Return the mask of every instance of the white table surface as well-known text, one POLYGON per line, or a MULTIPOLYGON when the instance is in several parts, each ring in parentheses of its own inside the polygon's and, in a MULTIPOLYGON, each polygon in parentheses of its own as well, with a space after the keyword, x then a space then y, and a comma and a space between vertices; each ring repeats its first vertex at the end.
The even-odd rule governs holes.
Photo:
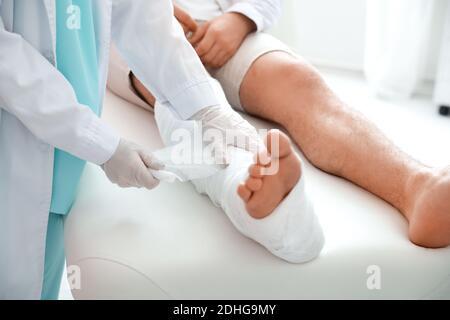
MULTIPOLYGON (((80 195, 66 223, 66 249, 68 265, 78 265, 81 270, 81 289, 71 291, 76 299, 108 298, 171 299, 261 299, 348 298, 450 298, 450 248, 435 250, 419 248, 407 240, 407 223, 394 208, 371 194, 341 179, 325 174, 305 162, 305 174, 308 188, 326 236, 326 245, 320 257, 311 263, 296 266, 277 259, 259 245, 241 235, 234 228, 221 210, 212 205, 207 197, 199 195, 189 183, 163 184, 154 191, 131 189, 123 190, 109 183, 101 169, 89 164, 82 180, 80 195), (380 267, 381 290, 368 290, 367 283, 369 266, 380 267)), ((364 105, 362 110, 398 143, 410 153, 431 164, 442 165, 450 163, 450 152, 447 147, 450 135, 450 122, 421 111, 424 102, 412 103, 406 107, 392 108, 392 104, 368 98, 364 86, 357 91, 337 80, 335 87, 355 104, 364 105), (416 130, 421 126, 428 130, 416 130), (421 112, 408 112, 417 109, 421 112)), ((163 147, 152 114, 129 104, 109 92, 106 98, 104 116, 123 136, 152 149, 163 147)), ((274 126, 266 122, 248 117, 254 125, 260 128, 274 126)))

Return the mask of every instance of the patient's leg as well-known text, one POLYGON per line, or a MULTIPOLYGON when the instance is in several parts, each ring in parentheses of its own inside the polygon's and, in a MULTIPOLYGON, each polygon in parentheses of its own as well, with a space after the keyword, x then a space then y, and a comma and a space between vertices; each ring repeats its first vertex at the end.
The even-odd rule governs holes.
POLYGON ((241 102, 247 112, 276 122, 285 127, 310 161, 319 168, 332 174, 348 179, 385 200, 400 210, 410 223, 409 235, 411 240, 417 244, 429 247, 440 247, 450 245, 450 168, 438 170, 427 167, 413 159, 398 148, 374 125, 361 114, 350 108, 332 92, 315 69, 305 61, 282 52, 272 52, 261 57, 255 61, 242 83, 240 92, 241 102))
MULTIPOLYGON (((288 138, 277 131, 271 131, 267 140, 271 142, 277 140, 270 137, 280 135, 280 149, 279 156, 271 158, 271 161, 279 161, 279 172, 272 176, 262 176, 260 159, 255 166, 253 154, 242 149, 230 148, 230 164, 224 169, 209 177, 192 181, 198 192, 209 196, 212 202, 223 209, 236 228, 246 236, 260 243, 275 255, 288 261, 298 263, 308 261, 316 257, 321 251, 324 240, 322 231, 311 204, 305 192, 304 179, 300 177, 301 173, 300 162, 298 158, 293 152, 288 138), (258 186, 253 186, 251 181, 255 178, 249 176, 249 171, 252 171, 252 176, 257 176, 258 186), (248 185, 250 194, 243 194, 248 185)), ((171 134, 178 128, 188 128, 189 122, 179 120, 174 113, 168 107, 157 104, 155 110, 155 116, 162 139, 166 145, 172 145, 171 134)), ((275 154, 274 146, 268 144, 268 150, 275 154)), ((271 164, 267 162, 266 167, 271 164)))

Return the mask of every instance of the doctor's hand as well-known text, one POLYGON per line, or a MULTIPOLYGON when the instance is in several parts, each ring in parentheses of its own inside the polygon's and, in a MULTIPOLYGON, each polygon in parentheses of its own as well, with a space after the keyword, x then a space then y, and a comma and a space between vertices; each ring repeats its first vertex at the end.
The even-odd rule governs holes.
POLYGON ((245 16, 239 13, 230 12, 222 15, 198 27, 196 32, 188 40, 194 47, 197 53, 205 66, 212 68, 221 68, 235 54, 248 34, 256 30, 256 26, 254 22, 245 16))
POLYGON ((228 165, 230 162, 228 151, 228 147, 231 146, 249 151, 255 154, 264 149, 264 145, 255 128, 238 113, 230 107, 221 105, 204 108, 197 113, 189 120, 200 121, 202 124, 202 131, 204 139, 209 140, 206 137, 214 138, 212 147, 214 151, 215 164, 228 165), (216 139, 219 135, 220 139, 216 139))
POLYGON ((144 150, 135 144, 122 139, 116 151, 111 158, 111 159, 101 166, 110 181, 124 188, 134 187, 139 188, 143 187, 149 189, 153 189, 159 184, 159 180, 153 177, 149 169, 160 170, 164 167, 150 152, 144 150))

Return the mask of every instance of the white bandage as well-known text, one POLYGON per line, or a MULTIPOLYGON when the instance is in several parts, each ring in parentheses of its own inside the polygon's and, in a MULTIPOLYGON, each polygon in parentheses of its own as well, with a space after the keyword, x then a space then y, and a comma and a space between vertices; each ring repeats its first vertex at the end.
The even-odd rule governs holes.
POLYGON ((183 149, 183 146, 175 145, 153 152, 154 157, 164 164, 164 169, 156 171, 157 170, 150 170, 154 177, 161 181, 172 183, 176 181, 185 182, 197 179, 203 179, 215 175, 218 171, 223 169, 222 167, 210 162, 213 160, 208 160, 202 157, 195 162, 195 157, 190 157, 187 159, 181 159, 180 155, 177 151, 183 149))
MULTIPOLYGON (((324 238, 320 224, 315 214, 314 209, 305 191, 304 178, 303 176, 295 187, 270 215, 263 219, 254 219, 247 212, 243 200, 238 196, 237 191, 239 184, 248 178, 248 169, 253 162, 253 154, 243 149, 231 147, 229 152, 230 162, 226 168, 219 168, 212 166, 199 166, 194 176, 199 177, 202 170, 205 176, 197 179, 190 179, 199 193, 208 195, 212 202, 223 209, 235 227, 243 234, 259 243, 276 256, 293 263, 302 263, 313 259, 318 256, 324 244, 324 238)), ((181 128, 194 128, 191 121, 180 121, 170 108, 155 104, 155 116, 163 140, 167 146, 175 146, 171 138, 174 130, 181 128)), ((178 174, 193 178, 192 168, 186 167, 177 167, 178 174)))

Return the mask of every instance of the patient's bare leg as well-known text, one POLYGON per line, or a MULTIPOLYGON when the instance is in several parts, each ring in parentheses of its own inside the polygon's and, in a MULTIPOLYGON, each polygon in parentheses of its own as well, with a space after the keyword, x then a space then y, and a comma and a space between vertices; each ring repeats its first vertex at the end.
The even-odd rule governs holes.
POLYGON ((152 107, 154 107, 156 99, 155 99, 153 95, 142 83, 139 79, 135 77, 133 73, 130 73, 129 78, 130 76, 131 83, 133 87, 141 98, 149 105, 152 107))
MULTIPOLYGON (((442 169, 435 169, 425 166, 404 153, 385 137, 379 129, 358 112, 350 108, 344 103, 330 90, 316 70, 305 61, 282 52, 272 52, 261 57, 252 65, 241 86, 241 101, 246 111, 257 116, 277 122, 285 127, 310 161, 320 169, 349 180, 380 197, 400 210, 409 222, 409 238, 416 244, 427 247, 442 247, 450 245, 450 176, 450 167, 442 169)), ((140 82, 135 81, 135 86, 151 105, 155 100, 140 82)), ((244 200, 251 195, 241 187, 239 193, 244 200)))
POLYGON ((272 163, 265 163, 266 156, 262 154, 256 157, 255 162, 249 169, 249 178, 238 187, 238 194, 243 199, 246 204, 246 209, 251 216, 258 219, 263 218, 270 214, 279 204, 298 182, 301 175, 301 165, 300 160, 293 149, 289 138, 283 133, 277 130, 271 130, 266 137, 266 143, 268 152, 272 154, 271 162, 278 162, 279 167, 275 175, 266 175, 264 170, 268 168, 272 163), (272 145, 271 141, 278 141, 277 147, 272 145), (274 147, 279 149, 275 152, 274 147), (272 139, 275 134, 277 137, 272 139))
POLYGON ((400 210, 410 223, 409 234, 410 240, 419 245, 429 247, 441 247, 450 245, 450 168, 436 170, 425 166, 404 153, 385 137, 379 129, 361 114, 350 108, 344 103, 330 90, 316 70, 303 60, 282 52, 273 52, 263 56, 254 63, 241 85, 241 102, 248 113, 277 122, 285 127, 310 161, 319 168, 327 172, 347 179, 382 198, 400 210))

